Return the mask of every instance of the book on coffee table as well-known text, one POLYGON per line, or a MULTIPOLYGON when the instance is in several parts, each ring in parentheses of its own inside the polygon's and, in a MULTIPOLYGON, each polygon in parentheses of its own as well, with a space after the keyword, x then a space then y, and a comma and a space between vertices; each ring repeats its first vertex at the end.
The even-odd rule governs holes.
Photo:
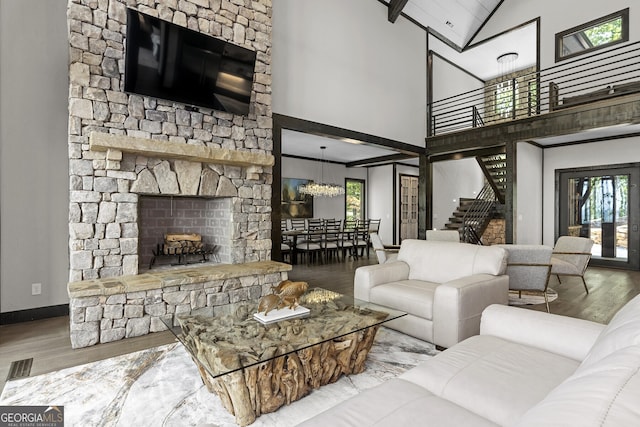
POLYGON ((260 322, 264 324, 268 324, 283 320, 295 318, 305 317, 309 315, 310 311, 308 308, 302 306, 298 306, 293 309, 286 307, 283 308, 270 310, 266 316, 264 312, 258 312, 253 314, 253 317, 260 322))

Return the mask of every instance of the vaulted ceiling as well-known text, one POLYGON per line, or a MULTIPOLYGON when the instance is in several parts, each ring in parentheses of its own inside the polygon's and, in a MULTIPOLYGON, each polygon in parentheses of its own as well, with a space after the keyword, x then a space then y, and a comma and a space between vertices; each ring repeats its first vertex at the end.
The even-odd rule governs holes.
POLYGON ((436 32, 459 47, 463 49, 503 0, 389 0, 389 20, 394 23, 398 16, 402 13, 422 26, 436 32))

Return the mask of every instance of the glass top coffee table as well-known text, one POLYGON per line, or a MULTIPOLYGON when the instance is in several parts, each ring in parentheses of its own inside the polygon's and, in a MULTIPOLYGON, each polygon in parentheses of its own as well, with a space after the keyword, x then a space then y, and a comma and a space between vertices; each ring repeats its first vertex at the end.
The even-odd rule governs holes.
POLYGON ((283 320, 265 325, 254 319, 253 315, 257 310, 257 303, 245 302, 214 307, 213 315, 175 315, 175 324, 166 324, 172 320, 163 319, 167 326, 185 346, 197 364, 204 382, 210 391, 218 395, 228 411, 234 414, 239 425, 248 425, 263 413, 271 412, 308 394, 311 390, 336 381, 343 375, 361 373, 364 369, 365 361, 379 327, 383 323, 406 315, 406 313, 384 307, 320 288, 312 288, 300 298, 300 305, 310 310, 306 317, 283 320))

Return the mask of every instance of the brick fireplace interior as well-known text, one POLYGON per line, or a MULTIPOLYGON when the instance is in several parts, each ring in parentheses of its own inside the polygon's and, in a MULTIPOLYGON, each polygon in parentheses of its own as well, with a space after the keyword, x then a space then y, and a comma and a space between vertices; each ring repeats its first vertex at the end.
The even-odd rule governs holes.
MULTIPOLYGON (((158 253, 158 246, 163 244, 165 234, 170 233, 197 234, 202 237, 202 243, 209 248, 213 248, 215 256, 210 254, 205 257, 210 263, 230 263, 230 240, 231 232, 230 209, 230 198, 175 197, 171 196, 139 196, 139 271, 142 272, 148 269, 164 267, 180 262, 177 256, 153 256, 158 253), (153 267, 150 266, 153 259, 153 267)), ((204 259, 198 255, 190 255, 181 258, 183 262, 199 262, 204 259)))

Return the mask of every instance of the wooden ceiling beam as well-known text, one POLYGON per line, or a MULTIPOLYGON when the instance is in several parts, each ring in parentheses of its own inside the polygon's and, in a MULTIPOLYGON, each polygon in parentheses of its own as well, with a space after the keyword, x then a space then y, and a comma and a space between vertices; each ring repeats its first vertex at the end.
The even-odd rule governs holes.
POLYGON ((400 15, 408 0, 390 0, 388 8, 388 18, 389 22, 394 23, 400 15))

